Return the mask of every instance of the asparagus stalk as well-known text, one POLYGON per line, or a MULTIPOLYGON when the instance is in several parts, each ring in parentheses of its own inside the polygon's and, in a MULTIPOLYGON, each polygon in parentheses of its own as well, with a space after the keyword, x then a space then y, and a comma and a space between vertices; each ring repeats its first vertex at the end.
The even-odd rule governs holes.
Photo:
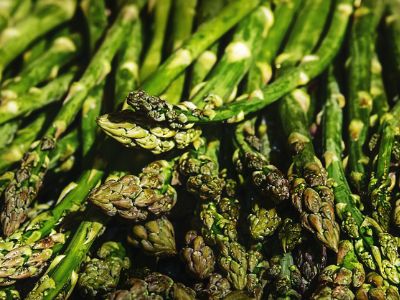
POLYGON ((395 284, 400 284, 400 278, 396 266, 399 257, 395 238, 389 234, 384 232, 377 222, 363 214, 358 208, 347 181, 345 175, 341 160, 342 154, 342 121, 343 117, 341 108, 344 102, 343 96, 340 92, 334 79, 331 75, 328 87, 328 98, 325 106, 324 117, 324 155, 326 167, 330 178, 334 180, 333 190, 335 195, 336 209, 337 214, 342 222, 342 229, 351 239, 353 243, 355 251, 361 262, 370 269, 379 272, 381 276, 395 284))
POLYGON ((389 48, 391 56, 391 63, 394 67, 394 71, 396 75, 397 83, 400 78, 400 37, 399 39, 400 33, 400 19, 398 13, 400 8, 400 4, 398 0, 388 0, 387 3, 388 14, 385 18, 385 29, 387 37, 387 41, 389 42, 389 48))
POLYGON ((376 1, 362 1, 361 6, 356 9, 351 30, 349 62, 348 71, 348 99, 349 103, 348 110, 348 117, 349 121, 348 130, 349 157, 348 172, 350 175, 351 183, 358 192, 361 192, 366 185, 366 179, 364 174, 366 173, 365 167, 368 163, 368 158, 364 153, 363 147, 367 138, 369 123, 369 119, 373 104, 370 93, 371 83, 371 78, 372 44, 374 40, 374 28, 371 27, 374 23, 374 10, 378 2, 376 1))
POLYGON ((68 35, 56 38, 52 44, 49 50, 42 55, 33 62, 16 77, 7 81, 2 85, 1 96, 1 107, 7 106, 10 101, 20 98, 32 88, 36 86, 40 83, 47 80, 56 78, 60 68, 69 63, 72 59, 76 57, 79 52, 81 40, 79 35, 68 35))
POLYGON ((191 93, 191 101, 196 104, 200 103, 206 96, 216 98, 214 101, 227 103, 233 100, 236 96, 237 86, 248 70, 254 57, 256 56, 262 40, 266 35, 271 25, 270 12, 265 6, 261 6, 256 9, 248 16, 240 22, 231 41, 226 48, 223 56, 206 82, 200 83, 194 87, 191 93))
MULTIPOLYGON (((201 53, 197 59, 193 64, 193 70, 191 75, 190 86, 190 91, 195 86, 204 80, 211 70, 217 61, 217 54, 219 42, 215 42, 215 43, 202 53, 201 53)), ((198 11, 196 15, 197 19, 197 23, 201 25, 203 23, 209 20, 218 14, 226 3, 227 1, 221 1, 205 0, 199 2, 198 7, 198 11)))
POLYGON ((22 161, 21 166, 17 172, 16 178, 11 182, 6 191, 5 200, 7 209, 2 212, 3 227, 3 231, 6 235, 10 235, 18 228, 20 224, 25 218, 26 210, 30 204, 36 197, 41 186, 48 167, 47 161, 48 161, 49 150, 55 147, 57 141, 74 119, 81 108, 84 101, 89 92, 96 84, 100 83, 111 70, 110 64, 124 37, 138 16, 138 11, 136 5, 126 5, 121 11, 113 25, 109 30, 102 44, 96 53, 79 81, 75 82, 70 89, 65 99, 64 104, 50 127, 48 128, 43 137, 28 153, 22 161), (24 177, 18 176, 22 173, 31 175, 28 177, 24 177))
POLYGON ((72 68, 52 81, 51 80, 48 84, 41 88, 33 88, 27 93, 17 98, 12 98, 4 99, 0 106, 0 123, 4 123, 17 117, 24 116, 45 106, 56 101, 59 101, 65 94, 68 90, 76 74, 76 68, 72 68))
MULTIPOLYGON (((307 84, 310 80, 323 72, 336 55, 340 47, 346 31, 348 21, 352 11, 351 0, 341 0, 336 3, 331 23, 327 33, 319 48, 315 51, 314 56, 320 59, 306 61, 282 75, 271 84, 262 89, 262 93, 258 93, 247 99, 239 100, 214 109, 198 110, 191 104, 184 103, 180 106, 171 107, 161 100, 143 93, 133 94, 127 99, 132 110, 119 113, 101 116, 98 120, 98 124, 106 133, 128 146, 134 147, 138 145, 135 141, 132 129, 139 134, 142 140, 153 141, 157 138, 150 133, 156 127, 163 132, 164 136, 178 134, 192 139, 187 138, 185 143, 178 143, 178 148, 187 146, 198 139, 193 138, 193 124, 206 124, 224 121, 231 122, 238 122, 246 115, 259 110, 280 98, 297 87, 307 84), (142 117, 138 120, 137 115, 142 117)), ((144 143, 140 147, 149 148, 155 153, 171 150, 171 146, 164 149, 157 148, 157 152, 153 150, 155 146, 144 143)))
POLYGON ((172 53, 158 69, 158 70, 142 83, 142 87, 147 93, 154 95, 159 95, 170 85, 172 81, 190 65, 198 56, 235 25, 258 5, 259 0, 239 0, 228 5, 217 15, 212 19, 202 24, 192 36, 183 43, 181 47, 172 53))
POLYGON ((294 0, 290 1, 278 1, 273 12, 273 22, 272 26, 263 42, 261 50, 255 59, 249 71, 247 87, 247 91, 250 93, 253 91, 259 90, 272 79, 272 62, 276 55, 288 30, 292 20, 301 2, 298 0, 294 0))
POLYGON ((84 296, 95 297, 95 296, 104 295, 110 292, 117 287, 121 273, 130 267, 130 260, 126 255, 126 251, 120 242, 108 241, 101 245, 97 252, 97 257, 88 259, 90 260, 85 263, 79 275, 78 286, 84 296))
POLYGON ((154 18, 152 31, 153 31, 152 39, 150 43, 149 49, 146 51, 146 55, 142 64, 140 71, 140 78, 145 81, 158 67, 162 59, 162 55, 164 43, 166 32, 172 1, 170 0, 156 0, 154 11, 154 18))
MULTIPOLYGON (((192 31, 192 27, 194 19, 195 11, 197 3, 197 0, 191 0, 187 1, 183 0, 176 0, 173 5, 174 10, 173 17, 173 46, 172 44, 173 50, 178 49, 182 44, 190 35, 192 31)), ((179 103, 181 98, 186 78, 185 73, 182 73, 175 79, 164 93, 162 97, 166 99, 170 103, 174 104, 179 103)))
POLYGON ((380 134, 380 141, 379 150, 374 160, 374 166, 368 186, 368 190, 371 201, 373 218, 378 222, 384 231, 388 232, 391 219, 392 207, 392 191, 394 187, 394 180, 390 174, 390 170, 395 140, 399 137, 400 123, 400 103, 396 103, 390 112, 385 114, 382 118, 379 130, 380 134))
POLYGON ((26 51, 22 54, 22 71, 30 66, 31 62, 32 63, 44 53, 47 49, 49 45, 49 40, 48 36, 43 36, 34 42, 32 46, 26 51))
POLYGON ((15 10, 18 6, 20 1, 6 0, 4 1, 2 1, 0 7, 0 32, 5 28, 6 28, 11 17, 11 16, 15 10))
POLYGON ((372 97, 373 101, 373 113, 377 117, 371 116, 373 123, 375 118, 379 119, 386 113, 389 111, 389 105, 386 93, 382 76, 382 67, 376 53, 372 59, 371 66, 371 86, 370 93, 372 97))
POLYGON ((0 125, 0 145, 1 143, 0 149, 3 149, 11 143, 12 143, 16 134, 21 123, 21 121, 19 120, 13 120, 13 121, 3 124, 0 125))
POLYGON ((72 18, 76 5, 76 0, 53 0, 51 1, 47 1, 43 4, 39 3, 30 15, 13 26, 6 29, 0 34, 0 74, 2 74, 6 66, 25 50, 29 44, 39 37, 45 34, 54 28, 72 18), (35 31, 31 29, 35 27, 35 31))

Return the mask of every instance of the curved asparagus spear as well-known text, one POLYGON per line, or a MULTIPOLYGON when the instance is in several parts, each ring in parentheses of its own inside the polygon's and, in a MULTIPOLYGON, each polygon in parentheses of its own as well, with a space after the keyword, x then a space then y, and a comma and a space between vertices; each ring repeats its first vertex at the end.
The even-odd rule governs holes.
POLYGON ((61 109, 50 127, 48 128, 43 137, 25 157, 17 173, 16 179, 12 181, 7 189, 5 199, 7 208, 2 214, 3 231, 6 235, 10 235, 18 228, 20 224, 25 218, 26 210, 30 204, 36 197, 41 186, 48 167, 47 166, 49 151, 54 148, 59 138, 65 131, 74 119, 81 108, 83 103, 91 88, 102 81, 111 69, 110 65, 113 58, 123 39, 138 16, 138 11, 136 5, 126 5, 121 11, 116 20, 107 33, 105 39, 91 61, 88 67, 80 79, 72 85, 61 109), (31 175, 27 177, 17 175, 22 173, 31 175))
POLYGON ((157 68, 161 61, 163 48, 167 26, 168 21, 170 13, 170 9, 172 2, 171 0, 156 0, 154 9, 154 21, 152 22, 153 30, 153 34, 152 39, 150 43, 149 49, 146 51, 146 55, 142 64, 140 71, 140 78, 143 80, 147 79, 157 68))
POLYGON ((18 99, 29 91, 33 87, 40 83, 49 79, 53 79, 57 77, 60 68, 69 63, 72 59, 77 57, 81 47, 81 39, 79 35, 76 34, 72 35, 67 35, 56 38, 48 50, 33 62, 16 77, 6 81, 3 83, 1 91, 1 104, 0 108, 4 108, 9 105, 10 102, 14 100, 18 103, 18 99))
POLYGON ((24 51, 29 44, 37 38, 45 34, 54 28, 70 19, 74 15, 76 4, 76 0, 54 0, 36 4, 36 8, 30 15, 13 26, 6 29, 0 34, 0 78, 6 66, 20 54, 24 51), (35 31, 31 29, 35 27, 35 31))
POLYGON ((379 130, 380 136, 380 141, 379 150, 374 160, 374 167, 368 186, 368 190, 371 201, 373 218, 378 222, 384 231, 388 231, 391 219, 392 207, 392 191, 394 187, 393 178, 391 178, 390 171, 395 140, 399 138, 400 130, 400 103, 396 103, 389 113, 382 116, 379 130))
POLYGON ((366 216, 358 209, 356 201, 353 196, 345 176, 341 159, 342 155, 342 112, 341 108, 344 102, 343 96, 340 92, 337 84, 331 75, 328 87, 328 98, 325 106, 324 121, 324 155, 326 167, 330 178, 334 180, 333 190, 335 195, 336 211, 338 216, 342 222, 342 229, 351 239, 354 245, 355 252, 363 264, 370 269, 379 272, 382 277, 396 284, 400 283, 399 273, 396 267, 399 256, 397 252, 397 243, 395 238, 389 234, 384 232, 380 226, 372 219, 366 216))
MULTIPOLYGON (((173 50, 175 50, 181 46, 185 39, 189 37, 192 31, 192 27, 194 19, 195 11, 197 3, 197 0, 178 0, 174 2, 173 7, 174 11, 173 16, 173 30, 172 38, 173 50)), ((164 98, 170 103, 175 104, 180 102, 180 100, 184 86, 186 76, 184 72, 177 77, 171 84, 163 94, 162 98, 164 98)))
MULTIPOLYGON (((129 103, 134 112, 123 112, 119 114, 105 115, 101 116, 98 121, 99 126, 114 138, 130 146, 138 146, 133 142, 131 132, 122 128, 134 128, 148 139, 149 129, 156 127, 164 132, 174 133, 170 128, 179 128, 179 133, 183 134, 188 128, 192 129, 195 123, 201 124, 225 121, 230 122, 236 122, 242 120, 245 115, 259 110, 280 98, 297 87, 307 84, 310 80, 324 71, 337 53, 344 37, 348 21, 352 11, 351 0, 340 0, 336 3, 333 17, 328 32, 317 51, 312 54, 320 59, 306 61, 287 72, 263 89, 261 94, 253 95, 248 99, 239 100, 214 109, 201 110, 187 104, 183 107, 175 106, 168 106, 159 98, 156 102, 153 97, 148 97, 144 92, 138 97, 128 99, 129 103), (142 116, 146 119, 137 124, 137 114, 142 116), (148 99, 154 102, 149 106, 148 99), (123 123, 117 124, 122 119, 123 123), (144 123, 148 125, 142 127, 144 123)), ((193 141, 188 140, 187 146, 193 141)), ((171 147, 164 150, 169 151, 171 147)))
POLYGON ((365 168, 368 163, 368 158, 364 153, 363 147, 367 138, 369 123, 369 119, 373 104, 370 93, 371 83, 371 76, 372 46, 374 39, 374 10, 379 2, 370 0, 361 2, 361 6, 355 10, 351 31, 350 44, 350 58, 348 68, 348 104, 348 116, 349 122, 348 129, 349 159, 348 170, 351 179, 351 183, 358 192, 362 192, 366 185, 365 168))
POLYGON ((4 99, 0 106, 0 123, 3 123, 21 116, 26 115, 47 105, 53 102, 58 101, 66 94, 77 72, 77 68, 72 68, 52 81, 51 80, 48 84, 41 88, 33 88, 27 93, 17 98, 12 98, 4 99))

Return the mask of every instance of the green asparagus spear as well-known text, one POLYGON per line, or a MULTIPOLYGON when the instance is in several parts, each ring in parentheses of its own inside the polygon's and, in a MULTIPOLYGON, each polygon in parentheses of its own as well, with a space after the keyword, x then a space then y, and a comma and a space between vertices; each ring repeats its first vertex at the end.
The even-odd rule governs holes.
POLYGON ((146 80, 158 67, 162 59, 162 55, 167 26, 170 13, 170 9, 172 2, 171 0, 156 0, 154 10, 154 20, 152 23, 153 29, 152 27, 153 35, 150 44, 140 70, 140 76, 141 80, 146 80))
POLYGON ((13 26, 6 29, 0 34, 0 74, 2 74, 6 66, 25 50, 29 44, 39 37, 45 34, 54 28, 72 18, 75 11, 76 4, 76 0, 52 0, 37 4, 36 7, 30 15, 13 26), (32 30, 33 27, 36 30, 32 30))
POLYGON ((0 125, 0 149, 3 149, 13 142, 14 139, 20 125, 21 124, 21 120, 14 120, 0 125))
POLYGON ((1 103, 3 108, 10 101, 20 98, 22 96, 32 88, 36 86, 40 83, 47 80, 56 78, 60 68, 69 63, 72 59, 77 57, 80 49, 81 40, 79 35, 68 35, 56 38, 52 44, 49 50, 34 61, 15 78, 5 81, 2 86, 1 93, 1 103))
MULTIPOLYGON (((387 36, 387 40, 389 44, 389 51, 391 60, 391 64, 393 64, 394 68, 395 75, 397 82, 400 78, 400 37, 399 39, 400 33, 400 17, 399 19, 400 2, 397 0, 388 0, 387 3, 388 13, 385 19, 385 29, 387 36)), ((396 92, 400 92, 398 88, 396 92)))
POLYGON ((33 88, 27 93, 17 98, 12 98, 4 99, 0 106, 0 123, 4 123, 15 118, 26 115, 47 105, 53 102, 58 101, 66 94, 76 74, 76 68, 72 68, 52 81, 51 80, 48 84, 41 88, 33 88))
POLYGON ((121 274, 124 270, 128 269, 130 265, 130 261, 122 244, 112 241, 108 241, 103 243, 97 252, 97 257, 89 259, 84 265, 79 275, 78 286, 84 296, 95 297, 95 296, 104 295, 110 292, 117 287, 121 274))
POLYGON ((382 76, 382 67, 376 53, 372 59, 371 66, 371 86, 370 93, 373 100, 373 112, 376 116, 371 116, 372 123, 375 123, 375 118, 378 119, 382 116, 389 111, 389 105, 386 93, 382 76))
POLYGON ((17 172, 17 176, 10 184, 6 191, 5 200, 7 209, 2 212, 2 217, 3 231, 6 235, 10 235, 18 228, 20 224, 25 218, 25 213, 30 204, 36 197, 41 186, 48 167, 48 154, 51 149, 55 147, 56 143, 59 138, 67 129, 81 108, 83 103, 91 88, 102 81, 111 69, 110 64, 125 35, 129 30, 133 23, 138 18, 138 8, 134 5, 126 5, 121 11, 113 25, 108 31, 104 41, 94 56, 86 70, 79 81, 75 82, 70 89, 62 107, 51 125, 47 130, 42 138, 35 146, 25 157, 22 161, 21 166, 17 172), (18 176, 22 173, 31 175, 27 177, 18 176))
POLYGON ((5 28, 6 28, 10 19, 12 15, 19 5, 19 2, 21 1, 9 0, 4 0, 6 1, 2 1, 0 7, 0 32, 5 28))
MULTIPOLYGON (((132 111, 100 116, 98 120, 99 126, 111 136, 129 146, 137 146, 132 137, 133 129, 142 136, 144 140, 155 140, 154 136, 149 135, 152 128, 157 128, 157 131, 161 131, 166 135, 176 134, 177 131, 180 136, 192 137, 194 123, 212 123, 224 121, 235 122, 242 120, 245 115, 259 110, 278 99, 295 88, 306 84, 313 78, 323 72, 338 52, 345 34, 349 18, 352 12, 351 0, 341 0, 336 3, 332 20, 327 33, 320 46, 313 55, 319 59, 305 61, 297 67, 292 69, 284 74, 269 85, 262 89, 262 96, 253 95, 248 99, 239 100, 214 109, 200 110, 186 103, 180 106, 169 107, 162 100, 151 97, 144 93, 138 93, 127 98, 132 111), (138 120, 137 115, 142 117, 138 120)), ((197 139, 188 139, 186 145, 179 143, 179 147, 185 147, 197 139)), ((166 147, 163 151, 169 151, 171 147, 166 147)), ((144 86, 146 90, 153 91, 144 86)), ((155 149, 152 144, 150 149, 155 149)), ((147 143, 143 146, 151 146, 147 143)))
POLYGON ((374 166, 368 186, 369 198, 370 196, 373 211, 372 214, 373 218, 378 222, 384 231, 388 231, 391 219, 392 207, 392 191, 394 187, 394 179, 390 174, 390 169, 392 160, 394 144, 396 138, 398 139, 400 132, 400 103, 396 103, 390 112, 385 114, 381 119, 380 129, 379 127, 380 139, 379 150, 374 160, 374 166))
MULTIPOLYGON (((197 0, 191 0, 187 1, 183 0, 176 0, 173 5, 174 12, 173 13, 173 32, 172 36, 173 42, 173 50, 175 50, 181 46, 185 39, 186 39, 190 36, 194 19, 195 11, 197 3, 197 0)), ((166 99, 170 103, 176 104, 180 102, 181 97, 185 82, 185 73, 182 73, 175 79, 164 93, 162 97, 166 99)))
POLYGON ((372 26, 374 23, 374 11, 375 7, 379 1, 363 1, 360 6, 355 10, 353 22, 351 29, 349 62, 348 69, 348 99, 349 103, 348 110, 348 117, 349 121, 348 130, 349 157, 348 172, 350 174, 351 182, 357 192, 362 192, 366 185, 365 168, 368 163, 368 158, 364 153, 363 146, 366 142, 368 131, 370 114, 372 109, 373 103, 370 93, 371 83, 371 63, 373 55, 371 46, 374 40, 374 29, 372 26))
POLYGON ((371 272, 366 275, 365 282, 357 291, 354 297, 358 300, 375 298, 376 299, 394 299, 392 300, 400 299, 400 295, 397 286, 392 285, 385 280, 378 274, 374 272, 371 272))
POLYGON ((400 278, 396 266, 396 262, 399 258, 395 238, 389 234, 384 232, 377 222, 366 216, 358 209, 356 201, 352 194, 348 183, 345 176, 341 159, 342 155, 342 121, 343 117, 341 108, 344 103, 344 99, 333 76, 329 76, 329 80, 327 101, 325 106, 324 119, 324 152, 325 164, 330 178, 334 179, 334 184, 333 189, 335 197, 337 215, 342 222, 341 225, 342 229, 351 239, 354 245, 355 252, 363 264, 370 269, 378 272, 384 278, 396 284, 400 283, 400 278))

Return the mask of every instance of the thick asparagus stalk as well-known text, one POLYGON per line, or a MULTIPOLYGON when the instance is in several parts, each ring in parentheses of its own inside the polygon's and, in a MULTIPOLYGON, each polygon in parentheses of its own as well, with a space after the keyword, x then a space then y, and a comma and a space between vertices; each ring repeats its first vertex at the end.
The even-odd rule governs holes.
POLYGON ((348 110, 348 116, 349 122, 348 129, 349 159, 348 170, 351 179, 351 183, 358 192, 362 192, 366 185, 365 168, 368 163, 368 158, 364 153, 363 145, 365 144, 367 138, 369 123, 369 119, 373 104, 370 93, 371 83, 371 63, 373 55, 371 46, 374 40, 374 29, 372 26, 374 23, 374 9, 379 1, 363 1, 360 6, 355 11, 351 30, 349 62, 348 69, 348 99, 349 103, 348 110))
POLYGON ((52 81, 51 80, 48 84, 41 88, 36 88, 32 89, 27 93, 17 98, 12 98, 4 99, 0 106, 0 123, 4 123, 15 118, 26 115, 47 105, 53 102, 58 101, 66 94, 76 74, 77 68, 72 68, 52 81))
POLYGON ((336 209, 337 214, 342 222, 342 229, 351 239, 353 243, 355 251, 361 262, 370 269, 379 272, 382 277, 396 284, 400 283, 400 278, 396 266, 396 262, 399 258, 395 238, 382 230, 378 223, 366 216, 358 209, 356 201, 352 194, 348 183, 345 176, 341 159, 342 155, 342 119, 343 119, 341 107, 343 106, 344 100, 332 75, 328 87, 328 98, 325 106, 324 119, 324 155, 326 167, 330 178, 334 180, 333 190, 335 195, 336 209))
MULTIPOLYGON (((176 133, 171 128, 177 129, 178 134, 192 137, 194 123, 212 123, 224 121, 235 122, 242 120, 245 115, 259 110, 280 98, 297 87, 307 84, 310 80, 324 71, 338 52, 346 30, 348 21, 352 11, 351 0, 341 0, 336 3, 334 12, 329 29, 318 50, 312 54, 320 59, 306 61, 284 74, 272 83, 263 88, 260 96, 253 95, 248 99, 239 100, 214 109, 199 110, 192 106, 184 103, 184 106, 167 106, 162 100, 149 97, 144 93, 135 94, 139 97, 128 97, 129 104, 134 112, 126 112, 101 116, 98 120, 99 126, 111 136, 129 146, 137 146, 131 130, 126 128, 134 128, 136 132, 140 132, 143 139, 150 140, 156 139, 148 133, 155 127, 167 134, 172 135, 176 133), (137 117, 138 113, 141 117, 139 122, 137 117), (150 106, 149 100, 153 101, 150 106)), ((185 147, 198 139, 187 139, 186 145, 179 143, 180 147, 185 147)), ((146 148, 151 145, 147 143, 141 147, 146 148)), ((169 147, 163 151, 170 151, 169 147)))
POLYGON ((369 182, 368 189, 372 207, 372 216, 380 225, 384 231, 388 232, 391 219, 392 207, 392 191, 394 187, 393 181, 395 180, 390 174, 390 169, 393 157, 394 141, 399 138, 400 130, 400 103, 396 103, 390 112, 383 115, 379 129, 380 137, 380 141, 379 150, 374 159, 374 168, 369 182))
POLYGON ((122 244, 112 241, 107 241, 101 245, 97 252, 97 257, 93 258, 84 263, 84 265, 79 275, 78 286, 84 296, 94 297, 107 294, 117 287, 121 274, 124 270, 128 269, 130 265, 130 261, 122 244))
POLYGON ((75 34, 73 35, 67 35, 56 38, 50 47, 51 48, 33 62, 16 77, 7 81, 2 85, 1 94, 1 107, 9 105, 9 102, 19 98, 27 92, 33 87, 46 80, 57 78, 59 69, 70 62, 74 58, 76 58, 79 52, 81 44, 81 39, 79 35, 75 34))
MULTIPOLYGON (((192 27, 194 19, 195 11, 197 3, 197 0, 178 0, 174 2, 173 7, 174 11, 173 16, 173 24, 172 45, 174 51, 181 46, 185 39, 189 37, 192 31, 192 27)), ((170 103, 174 104, 179 103, 181 98, 186 78, 185 73, 182 73, 175 79, 164 93, 162 97, 170 103)))
POLYGON ((55 147, 57 141, 74 119, 81 108, 84 101, 89 92, 96 84, 100 83, 111 70, 110 64, 123 39, 138 16, 138 11, 136 5, 127 5, 121 11, 113 25, 109 30, 102 44, 79 81, 75 82, 70 89, 62 107, 51 125, 47 130, 43 137, 25 157, 17 173, 16 179, 12 181, 7 189, 5 199, 7 208, 2 214, 3 226, 3 230, 6 235, 10 235, 18 228, 20 223, 25 219, 26 210, 29 206, 31 202, 35 199, 40 188, 47 170, 48 152, 55 147), (22 173, 31 175, 25 178, 17 175, 22 173))
POLYGON ((30 15, 13 26, 6 29, 0 34, 0 74, 2 74, 6 66, 27 48, 30 43, 59 25, 69 20, 74 15, 76 4, 76 0, 52 0, 37 4, 36 8, 30 15), (33 27, 36 30, 32 30, 33 27))
POLYGON ((146 55, 140 70, 140 78, 143 80, 147 79, 157 69, 161 62, 163 49, 167 26, 168 21, 170 13, 170 9, 172 2, 171 0, 156 0, 154 11, 154 21, 152 22, 153 28, 153 34, 151 42, 149 48, 146 52, 146 55))

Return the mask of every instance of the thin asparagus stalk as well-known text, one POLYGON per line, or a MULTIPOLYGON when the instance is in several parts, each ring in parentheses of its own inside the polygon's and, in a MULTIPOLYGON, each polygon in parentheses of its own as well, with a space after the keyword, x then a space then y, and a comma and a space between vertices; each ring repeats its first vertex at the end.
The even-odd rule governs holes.
POLYGON ((30 15, 13 26, 6 29, 0 34, 0 74, 2 74, 6 66, 25 50, 29 44, 39 37, 45 34, 54 28, 72 18, 75 11, 76 4, 76 0, 53 0, 51 1, 47 1, 42 4, 39 2, 34 10, 30 15), (31 29, 35 27, 35 31, 31 29))
POLYGON ((392 191, 394 188, 394 178, 391 178, 390 171, 395 140, 399 138, 400 134, 400 103, 396 103, 390 112, 385 114, 382 118, 379 130, 380 136, 380 141, 379 150, 374 160, 374 166, 368 186, 368 190, 371 201, 373 218, 378 222, 384 231, 388 232, 391 219, 392 207, 392 191))
POLYGON ((239 23, 231 42, 227 45, 223 56, 205 82, 197 84, 191 92, 191 101, 196 104, 201 103, 206 96, 213 98, 216 103, 220 102, 226 103, 232 101, 236 96, 237 89, 231 87, 236 87, 249 69, 252 61, 257 54, 261 44, 262 40, 266 35, 271 25, 270 12, 265 6, 261 6, 256 9, 248 16, 239 23))
POLYGON ((152 33, 153 33, 149 48, 148 49, 140 70, 140 78, 143 80, 147 79, 158 67, 162 59, 162 55, 167 26, 171 8, 172 0, 154 0, 156 1, 154 9, 154 20, 152 23, 152 33))
POLYGON ((259 0, 239 0, 228 5, 217 15, 212 19, 202 24, 192 36, 184 42, 180 48, 173 52, 159 68, 156 72, 143 82, 142 88, 151 95, 159 95, 170 85, 172 81, 190 65, 198 56, 235 25, 258 5, 259 0))
POLYGON ((361 262, 370 269, 379 272, 381 276, 395 284, 399 284, 400 280, 399 273, 396 267, 396 263, 399 258, 396 239, 389 234, 384 232, 377 222, 363 214, 358 208, 355 198, 352 194, 343 169, 342 160, 342 119, 343 121, 342 107, 344 103, 344 99, 332 74, 329 78, 328 95, 324 113, 324 154, 325 164, 330 178, 334 180, 333 190, 335 195, 336 208, 336 212, 339 218, 342 222, 342 230, 348 235, 352 242, 356 253, 361 262))
POLYGON ((51 81, 48 84, 41 88, 36 88, 32 89, 27 93, 17 98, 12 98, 4 99, 0 106, 0 125, 10 120, 15 119, 18 117, 27 115, 32 112, 37 110, 53 102, 58 101, 63 97, 68 90, 76 74, 77 68, 71 68, 70 70, 51 81))
MULTIPOLYGON (((178 49, 187 38, 191 35, 197 1, 198 0, 176 0, 173 5, 174 12, 173 15, 173 35, 172 33, 173 45, 172 44, 173 50, 178 49)), ((184 72, 177 77, 171 84, 164 93, 162 97, 170 103, 174 104, 179 103, 181 98, 186 76, 184 72)))
MULTIPOLYGON (((127 99, 133 111, 129 111, 101 116, 98 120, 99 126, 109 135, 128 146, 134 147, 138 146, 136 142, 139 136, 141 140, 152 141, 158 139, 152 132, 156 126, 159 132, 163 132, 164 136, 174 136, 169 140, 176 140, 177 134, 186 138, 184 144, 179 140, 178 147, 186 147, 197 140, 193 132, 195 124, 213 123, 222 121, 235 122, 242 120, 245 115, 258 111, 298 87, 306 84, 325 70, 338 52, 345 34, 349 18, 352 12, 352 0, 339 0, 336 4, 329 29, 319 48, 312 54, 320 59, 306 61, 277 78, 274 82, 262 89, 262 93, 258 93, 247 99, 239 100, 214 109, 199 110, 195 108, 193 104, 184 103, 180 106, 168 106, 163 100, 150 97, 144 92, 133 94, 127 99), (135 136, 133 132, 141 134, 135 136), (142 118, 137 118, 138 113, 142 118)), ((144 148, 157 149, 147 143, 140 146, 144 148)), ((166 147, 163 151, 170 151, 171 147, 166 147)))
POLYGON ((12 143, 20 125, 21 121, 19 120, 14 120, 0 125, 0 149, 4 149, 6 147, 11 143, 12 143))
POLYGON ((69 63, 72 59, 76 58, 80 48, 81 41, 80 36, 75 34, 73 35, 62 36, 55 39, 49 50, 42 55, 33 62, 16 77, 7 81, 2 85, 1 94, 1 106, 8 105, 9 101, 19 98, 31 89, 40 83, 47 80, 56 78, 60 68, 69 63))
POLYGON ((89 52, 92 53, 95 51, 97 43, 103 35, 107 26, 107 11, 106 6, 104 0, 84 0, 80 2, 80 7, 85 17, 86 21, 87 30, 89 39, 89 52))
POLYGON ((301 2, 300 0, 293 0, 291 1, 279 1, 276 6, 273 12, 273 23, 266 38, 264 39, 261 50, 250 68, 248 78, 247 89, 248 93, 259 90, 272 79, 272 62, 276 55, 288 30, 290 25, 301 2))
POLYGON ((22 58, 23 63, 22 67, 22 71, 30 66, 31 62, 32 63, 44 53, 47 49, 49 45, 49 40, 47 36, 43 36, 34 42, 32 46, 26 51, 23 53, 22 58))
MULTIPOLYGON (((370 93, 373 99, 373 112, 378 120, 382 116, 389 111, 389 105, 383 81, 382 74, 382 67, 376 54, 376 52, 372 59, 371 68, 371 86, 370 93)), ((376 117, 371 116, 372 120, 376 117)))
MULTIPOLYGON (((387 34, 387 39, 389 43, 389 49, 391 56, 391 64, 393 64, 396 75, 397 83, 400 78, 400 17, 399 19, 400 2, 397 0, 388 0, 387 3, 388 13, 385 19, 385 30, 387 34)), ((399 93, 400 91, 398 88, 397 90, 399 93)))
POLYGON ((48 160, 49 150, 53 149, 61 135, 65 132, 81 108, 84 101, 90 90, 97 84, 103 81, 104 79, 111 70, 111 62, 123 39, 138 16, 138 8, 134 5, 126 5, 121 11, 114 23, 107 33, 105 39, 91 61, 88 67, 80 79, 72 85, 64 101, 64 104, 58 113, 52 124, 47 130, 42 138, 23 159, 20 167, 17 172, 15 180, 11 182, 6 191, 5 198, 6 208, 2 213, 3 232, 7 235, 12 234, 19 226, 26 216, 26 210, 30 204, 36 197, 41 186, 48 167, 48 160), (31 175, 27 177, 22 177, 18 175, 22 173, 31 175))
MULTIPOLYGON (((195 86, 204 80, 211 70, 217 61, 217 54, 219 42, 217 41, 210 47, 202 53, 201 53, 197 59, 193 64, 193 70, 191 75, 190 90, 195 86)), ((227 1, 204 0, 199 2, 198 7, 198 12, 196 13, 197 19, 197 23, 201 25, 203 23, 211 19, 219 13, 227 1)))
POLYGON ((368 158, 364 153, 363 145, 365 144, 367 138, 369 123, 369 119, 373 104, 370 93, 371 85, 371 63, 373 55, 371 46, 374 40, 374 28, 371 27, 374 23, 374 9, 379 1, 363 1, 360 6, 355 11, 351 31, 350 42, 350 49, 348 71, 348 88, 349 92, 348 99, 349 103, 348 110, 348 117, 349 121, 348 130, 348 147, 349 155, 348 172, 351 179, 351 183, 358 192, 362 192, 366 185, 365 168, 368 163, 368 158))

